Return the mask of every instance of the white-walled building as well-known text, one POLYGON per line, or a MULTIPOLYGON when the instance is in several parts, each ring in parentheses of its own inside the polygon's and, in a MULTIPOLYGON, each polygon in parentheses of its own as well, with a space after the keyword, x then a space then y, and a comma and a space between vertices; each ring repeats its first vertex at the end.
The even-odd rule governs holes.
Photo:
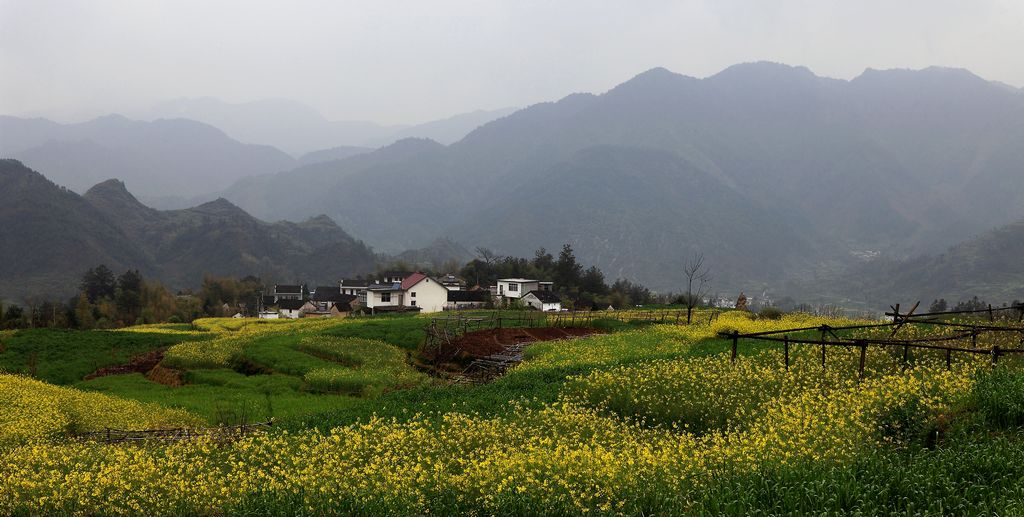
POLYGON ((279 316, 283 318, 296 319, 301 317, 303 311, 303 307, 307 304, 302 300, 283 299, 277 303, 279 316))
POLYGON ((443 310, 448 300, 448 289, 439 282, 421 273, 414 273, 402 281, 401 287, 407 304, 412 307, 418 307, 423 313, 439 312, 443 310))
MULTIPOLYGON (((374 312, 380 312, 413 310, 426 313, 443 311, 448 301, 448 290, 438 281, 422 273, 413 273, 404 278, 399 282, 389 282, 370 285, 366 290, 366 301, 364 306, 374 312)), ((391 275, 390 279, 396 278, 391 275)))
POLYGON ((497 280, 497 296, 505 298, 516 299, 521 298, 528 293, 535 290, 540 290, 540 283, 538 280, 519 278, 507 278, 497 280))
POLYGON ((561 311, 561 305, 560 299, 553 291, 536 290, 528 293, 521 298, 523 303, 538 310, 547 312, 552 311, 561 311))
POLYGON ((366 301, 364 306, 372 311, 379 312, 382 310, 394 310, 405 305, 403 294, 400 283, 382 283, 369 286, 366 291, 366 301))

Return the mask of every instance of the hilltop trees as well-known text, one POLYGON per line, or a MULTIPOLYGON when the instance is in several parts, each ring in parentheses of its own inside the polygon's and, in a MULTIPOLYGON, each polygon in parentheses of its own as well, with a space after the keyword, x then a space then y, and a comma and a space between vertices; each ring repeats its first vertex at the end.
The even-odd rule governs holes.
POLYGON ((499 255, 485 248, 477 248, 478 257, 466 264, 458 273, 467 281, 485 288, 495 284, 499 278, 531 278, 554 281, 556 290, 567 306, 582 308, 615 306, 620 308, 654 301, 651 292, 644 287, 626 280, 618 280, 609 287, 603 272, 595 266, 586 268, 578 262, 571 244, 565 244, 556 258, 543 247, 536 250, 532 259, 499 255))

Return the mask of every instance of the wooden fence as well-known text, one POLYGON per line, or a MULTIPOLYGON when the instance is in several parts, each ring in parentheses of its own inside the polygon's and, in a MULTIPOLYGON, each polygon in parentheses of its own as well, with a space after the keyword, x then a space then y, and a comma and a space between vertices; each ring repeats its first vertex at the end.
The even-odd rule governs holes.
POLYGON ((743 334, 736 331, 719 333, 720 336, 731 340, 731 362, 735 362, 741 340, 781 343, 783 350, 783 362, 788 371, 790 364, 790 347, 794 345, 820 346, 821 367, 826 365, 826 351, 828 347, 854 348, 859 350, 858 376, 863 378, 865 366, 867 347, 872 346, 901 349, 903 366, 909 365, 910 351, 915 349, 945 352, 946 367, 950 369, 953 353, 984 355, 990 356, 992 365, 996 365, 1001 355, 1024 354, 1024 326, 1020 325, 1024 318, 1024 305, 1000 308, 990 308, 979 310, 954 311, 914 314, 919 302, 910 311, 901 314, 898 304, 891 307, 893 311, 885 314, 894 320, 886 323, 834 327, 827 325, 743 334), (950 334, 900 340, 896 336, 906 324, 936 326, 951 330, 950 334), (979 339, 987 334, 1018 337, 1016 346, 1005 347, 997 343, 986 346, 979 346, 979 339), (888 328, 892 330, 888 338, 873 338, 841 336, 836 332, 842 332, 888 328), (963 321, 946 321, 951 316, 976 316, 980 314, 988 316, 989 324, 970 323, 963 321), (794 336, 814 331, 819 332, 819 339, 794 336), (1003 318, 1004 325, 994 325, 997 313, 1010 316, 1003 318))

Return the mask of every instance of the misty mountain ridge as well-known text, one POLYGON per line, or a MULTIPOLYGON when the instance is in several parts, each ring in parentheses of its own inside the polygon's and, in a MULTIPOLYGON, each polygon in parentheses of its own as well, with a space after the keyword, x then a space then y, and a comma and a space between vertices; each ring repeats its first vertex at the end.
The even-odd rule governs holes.
POLYGON ((935 252, 1001 224, 1024 217, 1024 193, 1018 185, 1024 154, 1024 95, 957 69, 867 71, 852 80, 822 78, 805 68, 763 62, 737 65, 702 80, 654 68, 602 94, 573 94, 558 101, 537 104, 484 125, 448 147, 427 147, 411 154, 393 148, 321 165, 302 177, 278 174, 238 183, 221 194, 264 219, 324 212, 376 247, 388 250, 415 248, 445 234, 469 246, 484 242, 502 253, 525 255, 549 239, 573 243, 583 261, 663 290, 679 286, 679 265, 687 253, 702 249, 719 268, 717 279, 724 289, 778 286, 778 264, 760 266, 753 257, 787 258, 787 249, 808 251, 801 259, 784 264, 787 276, 843 267, 865 251, 897 258, 935 252), (646 223, 654 214, 674 216, 657 219, 662 228, 669 224, 697 226, 663 245, 648 246, 630 239, 660 226, 646 223), (716 187, 676 188, 692 180, 665 171, 697 170, 716 187), (780 230, 771 241, 748 239, 767 225, 780 230), (590 148, 613 157, 608 165, 584 158, 590 148), (366 193, 388 192, 388 204, 366 193), (679 162, 666 169, 666 153, 679 162), (629 168, 615 165, 627 153, 629 168), (679 197, 667 199, 660 192, 674 192, 679 197), (592 191, 612 184, 615 190, 592 191), (717 222, 732 218, 727 228, 717 222))
POLYGON ((296 162, 292 157, 272 147, 240 143, 213 126, 185 119, 163 119, 150 122, 134 121, 119 115, 111 115, 76 124, 60 124, 42 119, 22 119, 0 115, 0 155, 19 159, 31 167, 45 172, 49 178, 78 192, 83 192, 95 183, 114 177, 127 181, 143 196, 193 196, 222 189, 241 178, 256 174, 282 171, 293 167, 296 162))
POLYGON ((239 141, 273 146, 298 157, 316 151, 340 147, 377 148, 405 138, 429 138, 444 144, 454 143, 479 126, 513 112, 513 108, 474 111, 420 124, 410 125, 384 125, 366 121, 333 121, 326 118, 313 108, 296 101, 281 99, 271 99, 240 103, 231 103, 210 97, 200 98, 183 98, 157 104, 144 117, 149 119, 170 118, 185 118, 200 121, 219 128, 239 141))

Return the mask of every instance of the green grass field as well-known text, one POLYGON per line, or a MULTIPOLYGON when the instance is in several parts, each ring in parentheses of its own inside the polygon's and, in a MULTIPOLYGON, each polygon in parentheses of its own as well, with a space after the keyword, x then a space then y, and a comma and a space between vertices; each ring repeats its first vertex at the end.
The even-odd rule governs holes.
POLYGON ((54 384, 73 384, 99 368, 125 363, 133 357, 182 342, 210 339, 214 336, 208 333, 192 333, 188 327, 172 327, 181 331, 169 333, 156 328, 133 331, 87 331, 40 329, 18 330, 0 338, 0 372, 26 374, 54 384))
MULTIPOLYGON (((986 357, 963 356, 948 371, 941 355, 916 352, 906 370, 892 351, 870 350, 863 379, 858 379, 858 352, 835 350, 823 370, 816 347, 794 348, 789 371, 783 367, 780 345, 761 341, 740 347, 737 363, 728 361, 730 342, 715 337, 718 331, 736 328, 744 332, 817 325, 819 320, 801 315, 771 322, 736 314, 709 325, 638 325, 604 321, 609 334, 530 345, 524 363, 491 383, 476 386, 447 384, 426 378, 410 366, 427 317, 403 317, 265 324, 218 320, 199 323, 211 335, 198 342, 182 341, 164 359, 182 371, 184 385, 171 388, 134 373, 71 383, 75 388, 185 410, 216 424, 277 418, 276 431, 231 445, 211 447, 202 443, 135 447, 72 445, 44 441, 0 450, 11 481, 0 480, 0 513, 41 514, 55 513, 460 515, 497 514, 758 515, 849 514, 859 515, 1022 514, 1024 508, 1024 372, 1019 361, 1007 360, 992 369, 986 357)), ((103 421, 103 408, 89 414, 88 404, 112 404, 84 399, 63 413, 78 426, 103 421)), ((16 413, 48 404, 65 407, 49 393, 36 403, 29 395, 11 398, 16 413)), ((37 425, 27 417, 14 425, 24 437, 37 425)), ((132 329, 172 335, 183 329, 132 329)), ((55 420, 50 429, 70 424, 55 420)))

